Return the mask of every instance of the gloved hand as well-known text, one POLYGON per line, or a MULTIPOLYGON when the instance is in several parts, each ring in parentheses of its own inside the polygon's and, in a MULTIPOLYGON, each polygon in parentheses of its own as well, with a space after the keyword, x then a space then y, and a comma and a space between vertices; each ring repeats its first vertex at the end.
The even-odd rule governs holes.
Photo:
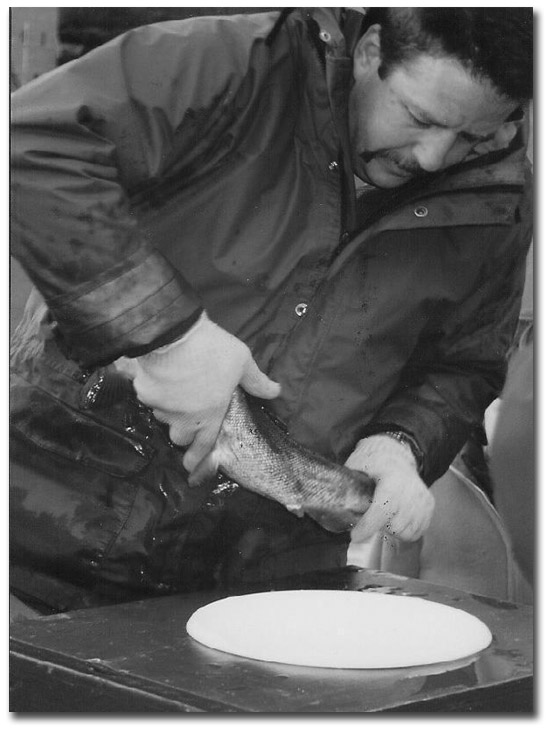
POLYGON ((416 461, 411 450, 392 437, 382 434, 362 439, 344 465, 367 473, 377 480, 372 505, 351 532, 351 540, 356 543, 365 540, 385 528, 388 533, 403 541, 414 541, 419 539, 426 531, 431 521, 435 502, 432 494, 418 474, 416 461))
POLYGON ((183 465, 191 473, 211 450, 215 443, 234 390, 240 384, 249 394, 270 400, 280 394, 280 385, 270 379, 259 369, 247 345, 211 321, 204 311, 196 324, 181 339, 134 359, 123 357, 115 362, 116 368, 132 378, 138 399, 153 409, 156 419, 169 425, 170 438, 174 444, 188 447, 183 457, 183 465))

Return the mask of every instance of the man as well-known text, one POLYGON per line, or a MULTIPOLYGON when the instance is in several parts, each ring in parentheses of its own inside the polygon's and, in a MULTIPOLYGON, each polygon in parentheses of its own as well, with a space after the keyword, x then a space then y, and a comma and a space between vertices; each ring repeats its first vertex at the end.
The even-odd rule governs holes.
POLYGON ((53 610, 127 598, 343 565, 349 536, 335 536, 246 490, 220 494, 210 484, 191 487, 187 479, 212 448, 235 386, 267 402, 297 441, 335 461, 369 472, 378 480, 373 504, 353 533, 360 540, 383 530, 405 542, 418 540, 429 527, 434 502, 429 487, 444 472, 503 384, 506 352, 516 325, 531 227, 529 182, 526 177, 521 119, 532 86, 532 18, 528 8, 371 9, 304 9, 272 13, 171 22, 134 30, 18 91, 13 100, 13 249, 46 303, 35 294, 13 342, 12 437, 12 585, 27 600, 53 610))

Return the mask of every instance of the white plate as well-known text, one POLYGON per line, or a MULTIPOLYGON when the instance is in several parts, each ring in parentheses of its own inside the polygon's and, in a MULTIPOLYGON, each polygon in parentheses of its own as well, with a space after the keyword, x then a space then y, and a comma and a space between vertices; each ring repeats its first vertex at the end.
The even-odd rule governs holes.
POLYGON ((426 665, 463 659, 482 651, 491 643, 492 635, 486 625, 477 618, 459 609, 413 597, 351 591, 325 590, 294 590, 258 593, 221 599, 198 609, 187 622, 187 631, 191 637, 208 647, 251 659, 305 666, 341 668, 390 668, 426 665))

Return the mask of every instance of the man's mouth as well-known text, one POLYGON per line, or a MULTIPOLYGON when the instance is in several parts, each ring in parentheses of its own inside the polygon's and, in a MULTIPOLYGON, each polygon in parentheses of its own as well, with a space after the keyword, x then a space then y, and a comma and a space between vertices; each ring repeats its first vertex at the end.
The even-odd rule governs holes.
POLYGON ((397 176, 404 178, 409 178, 421 174, 423 170, 416 164, 403 163, 396 160, 390 156, 381 157, 386 167, 389 171, 397 176))
POLYGON ((374 159, 378 159, 389 172, 395 176, 402 178, 409 178, 423 173, 423 169, 414 162, 403 162, 396 159, 390 153, 381 151, 375 152, 364 151, 360 155, 360 157, 366 165, 374 159))

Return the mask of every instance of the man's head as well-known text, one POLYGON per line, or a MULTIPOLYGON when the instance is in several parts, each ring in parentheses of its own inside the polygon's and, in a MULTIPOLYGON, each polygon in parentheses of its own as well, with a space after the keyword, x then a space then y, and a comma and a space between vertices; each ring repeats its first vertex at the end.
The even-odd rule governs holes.
POLYGON ((494 140, 497 147, 504 145, 515 135, 516 125, 508 121, 532 95, 532 11, 528 8, 374 8, 367 14, 365 31, 354 51, 354 82, 350 96, 350 130, 356 174, 382 188, 397 187, 422 172, 431 172, 446 168, 475 154, 478 147, 494 140))

